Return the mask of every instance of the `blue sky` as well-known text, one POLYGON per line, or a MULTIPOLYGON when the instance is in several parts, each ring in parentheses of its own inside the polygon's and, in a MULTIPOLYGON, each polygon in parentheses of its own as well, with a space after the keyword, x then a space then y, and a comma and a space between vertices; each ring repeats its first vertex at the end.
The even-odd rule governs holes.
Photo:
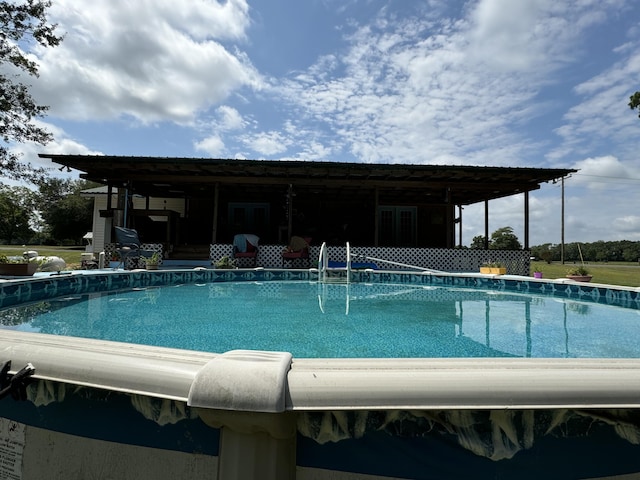
MULTIPOLYGON (((640 240, 639 117, 627 107, 630 94, 640 89, 640 3, 635 0, 422 0, 335 0, 231 0, 224 2, 205 0, 96 0, 89 2, 53 0, 51 17, 66 38, 57 49, 31 51, 40 63, 40 77, 32 82, 35 97, 52 108, 43 122, 54 134, 56 140, 47 146, 17 145, 28 160, 38 163, 37 153, 137 155, 387 163, 445 164, 490 166, 576 168, 581 171, 565 181, 565 241, 640 240)), ((531 245, 560 242, 561 185, 552 183, 531 194, 531 245)), ((490 202, 490 232, 508 225, 523 239, 523 197, 490 202)), ((484 233, 484 206, 466 206, 463 216, 463 244, 484 233)))

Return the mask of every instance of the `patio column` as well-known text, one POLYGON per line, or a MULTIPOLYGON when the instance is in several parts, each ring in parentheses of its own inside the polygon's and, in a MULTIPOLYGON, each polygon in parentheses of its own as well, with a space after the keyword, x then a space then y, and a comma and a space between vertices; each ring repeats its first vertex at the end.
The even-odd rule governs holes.
POLYGON ((288 244, 293 232, 292 231, 292 226, 293 221, 292 216, 293 210, 293 206, 292 204, 294 195, 293 192, 293 188, 292 184, 288 184, 287 199, 287 238, 286 242, 288 244))
POLYGON ((213 222, 211 242, 213 244, 217 244, 217 234, 219 202, 219 183, 216 183, 214 187, 214 194, 213 217, 213 222))
POLYGON ((462 213, 463 209, 462 205, 458 205, 458 212, 459 212, 457 221, 458 225, 459 243, 459 247, 462 247, 463 240, 462 231, 462 213))
POLYGON ((529 212, 529 193, 527 190, 524 194, 524 249, 527 250, 529 249, 529 219, 530 221, 529 212))
POLYGON ((484 249, 487 250, 489 249, 489 204, 488 200, 485 200, 485 230, 484 249))
POLYGON ((379 246, 379 211, 378 213, 379 205, 379 189, 380 188, 376 187, 374 193, 374 246, 377 247, 379 246))

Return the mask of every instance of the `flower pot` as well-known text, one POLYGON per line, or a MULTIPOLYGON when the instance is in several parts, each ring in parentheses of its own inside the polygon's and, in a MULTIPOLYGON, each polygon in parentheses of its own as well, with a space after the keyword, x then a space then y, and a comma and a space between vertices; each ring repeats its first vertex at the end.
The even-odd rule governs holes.
POLYGON ((158 270, 159 266, 158 264, 151 264, 147 263, 145 267, 146 267, 147 270, 158 270))
POLYGON ((480 267, 480 273, 487 274, 499 274, 501 275, 506 274, 506 268, 504 267, 480 267))
POLYGON ((34 274, 38 268, 38 264, 35 262, 31 262, 27 263, 10 263, 0 264, 0 275, 5 276, 30 276, 34 274))
POLYGON ((534 278, 542 278, 543 276, 542 272, 534 272, 534 278))
POLYGON ((566 277, 572 280, 580 282, 590 282, 592 278, 592 275, 566 275, 566 277))

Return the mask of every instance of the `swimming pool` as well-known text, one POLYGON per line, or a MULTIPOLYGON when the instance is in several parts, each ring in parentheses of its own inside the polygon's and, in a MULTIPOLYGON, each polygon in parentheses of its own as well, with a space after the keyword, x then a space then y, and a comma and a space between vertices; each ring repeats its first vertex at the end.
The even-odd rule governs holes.
POLYGON ((490 357, 577 358, 640 358, 640 311, 569 298, 558 298, 551 295, 457 287, 402 284, 324 284, 296 281, 244 282, 207 283, 141 288, 124 291, 66 296, 22 307, 0 310, 0 328, 218 353, 239 349, 289 352, 296 358, 451 358, 490 357))
MULTIPOLYGON (((336 339, 346 337, 344 328, 363 311, 384 310, 391 297, 410 307, 418 297, 436 297, 446 313, 438 328, 454 343, 460 340, 507 356, 387 358, 313 358, 278 350, 223 350, 210 351, 136 344, 129 338, 113 341, 42 333, 48 326, 35 324, 20 326, 25 315, 15 313, 12 328, 0 330, 0 353, 13 362, 12 373, 29 361, 37 368, 25 402, 0 401, 0 439, 17 448, 9 463, 22 467, 22 479, 78 476, 100 478, 106 467, 117 478, 255 478, 278 479, 479 478, 612 478, 640 472, 640 360, 625 352, 623 358, 576 358, 583 336, 593 344, 611 325, 609 318, 595 335, 582 335, 588 314, 600 317, 600 307, 612 311, 615 318, 623 310, 631 312, 630 326, 640 304, 639 290, 565 281, 539 281, 522 277, 390 272, 356 272, 351 286, 317 284, 317 272, 274 270, 191 270, 148 272, 94 272, 0 283, 0 309, 29 303, 30 308, 64 299, 51 314, 66 318, 68 307, 84 309, 84 329, 109 330, 94 310, 106 310, 110 322, 126 313, 132 331, 157 329, 165 307, 165 287, 173 293, 191 287, 205 293, 204 311, 211 312, 223 297, 243 297, 222 287, 224 282, 232 282, 234 289, 257 288, 243 300, 247 305, 260 296, 291 304, 296 300, 290 295, 282 301, 276 294, 280 282, 297 282, 311 296, 313 311, 325 322, 345 321, 344 326, 323 325, 336 339), (557 357, 534 358, 546 338, 553 338, 557 357), (84 295, 97 296, 97 304, 81 301, 84 295), (144 305, 143 313, 129 316, 135 306, 144 305), (366 298, 380 303, 363 307, 366 298), (502 335, 514 344, 499 343, 502 335)), ((182 309, 173 313, 169 339, 176 340, 192 317, 182 309)), ((425 323, 422 306, 408 316, 425 323)), ((383 333, 365 343, 387 343, 383 333)), ((635 334, 627 332, 614 341, 621 344, 635 334)), ((60 333, 69 334, 68 326, 59 325, 60 333)))

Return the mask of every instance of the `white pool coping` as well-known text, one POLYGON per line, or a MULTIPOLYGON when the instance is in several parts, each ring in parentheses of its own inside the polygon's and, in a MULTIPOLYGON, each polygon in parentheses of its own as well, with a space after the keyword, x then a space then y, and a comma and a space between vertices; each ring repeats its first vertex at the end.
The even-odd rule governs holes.
MULTIPOLYGON (((433 409, 525 409, 560 408, 640 408, 640 359, 546 359, 500 358, 445 359, 435 358, 401 359, 293 359, 289 364, 281 364, 287 380, 273 388, 285 390, 272 393, 285 396, 283 411, 433 409)), ((0 359, 12 361, 12 374, 30 362, 36 368, 34 378, 76 385, 187 402, 195 377, 212 374, 203 370, 218 354, 8 330, 3 330, 0 340, 0 359)), ((214 397, 207 408, 253 411, 263 411, 259 405, 240 397, 237 403, 217 405, 214 397), (249 410, 234 405, 254 405, 249 410)), ((252 365, 252 358, 242 358, 242 369, 263 368, 259 361, 252 365)), ((245 389, 241 395, 252 395, 251 389, 245 389)))

